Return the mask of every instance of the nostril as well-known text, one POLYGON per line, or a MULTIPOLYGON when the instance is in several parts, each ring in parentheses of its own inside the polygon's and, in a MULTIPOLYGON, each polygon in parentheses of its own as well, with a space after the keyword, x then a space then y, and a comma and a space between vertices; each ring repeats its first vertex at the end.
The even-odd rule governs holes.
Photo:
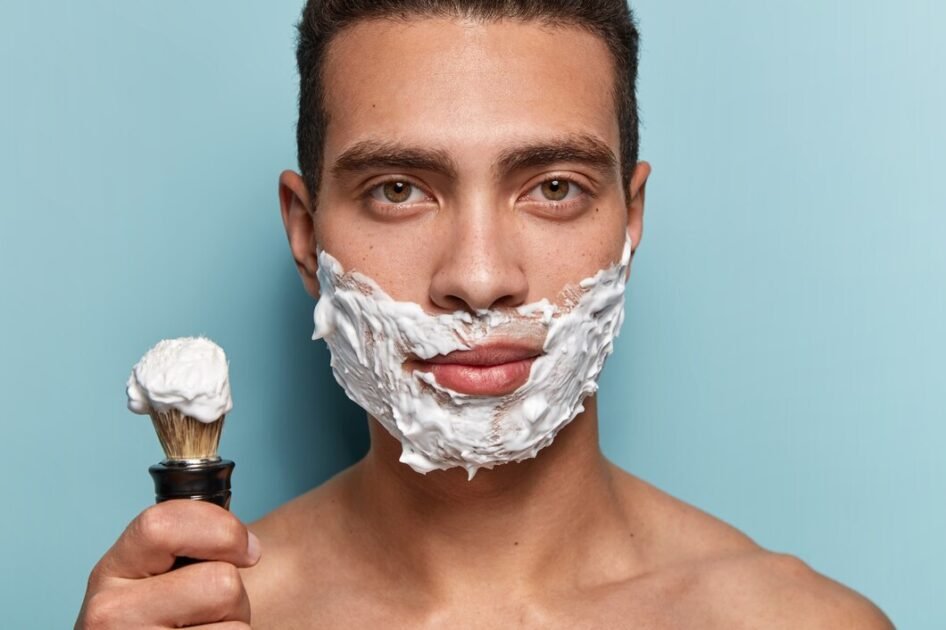
POLYGON ((528 293, 528 280, 518 261, 496 251, 494 246, 488 254, 482 251, 465 254, 456 250, 444 259, 432 277, 429 292, 431 300, 441 308, 453 311, 461 309, 473 312, 502 307, 514 307, 523 303, 528 293))
POLYGON ((436 304, 442 308, 445 308, 452 312, 459 311, 470 311, 471 313, 475 312, 462 297, 455 295, 447 295, 441 300, 434 300, 436 304))
POLYGON ((494 294, 486 292, 478 293, 471 291, 460 293, 448 294, 439 299, 433 301, 442 308, 446 308, 452 311, 463 310, 472 314, 492 310, 516 308, 524 303, 523 296, 507 293, 494 298, 494 294))
POLYGON ((498 309, 512 309, 524 304, 524 296, 520 297, 510 294, 503 296, 493 302, 488 308, 493 310, 498 309))

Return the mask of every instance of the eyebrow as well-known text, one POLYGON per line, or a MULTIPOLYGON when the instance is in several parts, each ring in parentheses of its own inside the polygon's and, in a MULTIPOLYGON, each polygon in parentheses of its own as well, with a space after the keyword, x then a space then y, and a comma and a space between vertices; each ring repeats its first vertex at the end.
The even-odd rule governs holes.
POLYGON ((502 151, 492 169, 497 178, 502 174, 527 168, 546 166, 561 162, 581 163, 597 171, 605 177, 612 174, 617 162, 616 157, 606 143, 593 135, 585 133, 572 133, 558 138, 516 146, 502 151))
POLYGON ((337 178, 349 173, 355 173, 375 168, 400 168, 430 171, 456 179, 458 170, 455 161, 444 150, 409 146, 395 142, 368 139, 357 143, 344 151, 336 160, 331 169, 332 174, 337 178))
MULTIPOLYGON (((563 162, 581 163, 593 169, 605 178, 613 174, 617 161, 614 154, 605 142, 593 135, 585 133, 571 133, 559 137, 523 143, 503 150, 491 167, 496 180, 504 173, 563 162)), ((451 179, 457 179, 459 170, 456 163, 446 150, 406 145, 399 142, 368 139, 356 143, 344 151, 335 161, 330 170, 335 178, 375 168, 412 169, 433 172, 451 179)))

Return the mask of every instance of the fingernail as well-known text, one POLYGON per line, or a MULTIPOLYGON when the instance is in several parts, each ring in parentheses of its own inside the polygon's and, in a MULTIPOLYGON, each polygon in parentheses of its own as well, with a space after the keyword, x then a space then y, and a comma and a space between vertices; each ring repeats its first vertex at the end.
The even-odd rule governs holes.
POLYGON ((247 556, 251 564, 255 564, 259 559, 261 555, 261 546, 259 538, 251 531, 248 534, 247 556))

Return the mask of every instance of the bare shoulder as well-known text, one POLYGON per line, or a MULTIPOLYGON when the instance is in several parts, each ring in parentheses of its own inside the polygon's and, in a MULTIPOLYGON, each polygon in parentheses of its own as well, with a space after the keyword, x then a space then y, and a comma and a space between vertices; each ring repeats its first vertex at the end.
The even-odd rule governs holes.
POLYGON ((615 466, 613 475, 630 521, 636 523, 642 534, 642 543, 648 548, 649 562, 654 569, 675 566, 691 566, 697 563, 763 550, 753 539, 738 529, 711 514, 673 496, 638 477, 615 466))
POLYGON ((715 603, 726 602, 726 609, 721 611, 723 626, 730 628, 758 628, 785 629, 806 628, 814 630, 890 630, 895 627, 879 608, 864 596, 838 582, 819 573, 798 557, 788 554, 759 550, 707 563, 700 568, 699 583, 705 587, 699 591, 703 606, 711 606, 715 603))
POLYGON ((702 620, 702 627, 717 627, 738 630, 742 629, 889 630, 895 627, 879 608, 859 593, 819 573, 798 557, 765 549, 740 530, 718 518, 665 492, 627 472, 617 469, 616 478, 631 509, 644 516, 640 519, 647 547, 651 550, 651 574, 663 593, 671 594, 692 621, 702 620))
POLYGON ((340 486, 339 479, 347 473, 343 472, 319 486, 287 502, 248 526, 260 539, 262 548, 261 559, 256 566, 241 571, 246 586, 256 609, 257 602, 266 603, 281 596, 307 580, 313 583, 340 562, 337 541, 341 524, 346 520, 341 513, 340 486), (322 571, 314 571, 308 559, 319 557, 322 571))
POLYGON ((347 471, 343 471, 328 481, 281 505, 258 520, 249 525, 250 529, 259 536, 264 544, 268 543, 268 549, 274 551, 284 546, 290 546, 295 553, 301 541, 312 539, 312 534, 325 530, 324 523, 334 521, 330 517, 338 507, 339 479, 347 471), (314 527, 314 523, 319 523, 320 527, 314 527))

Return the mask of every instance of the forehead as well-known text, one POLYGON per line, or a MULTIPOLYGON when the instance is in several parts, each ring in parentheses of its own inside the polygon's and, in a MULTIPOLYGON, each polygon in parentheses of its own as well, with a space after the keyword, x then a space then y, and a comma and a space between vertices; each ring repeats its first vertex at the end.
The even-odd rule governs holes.
POLYGON ((583 133, 599 137, 617 153, 619 133, 612 95, 613 63, 604 40, 580 28, 568 26, 551 27, 522 21, 476 22, 442 18, 418 18, 400 22, 384 20, 360 21, 342 31, 330 44, 324 68, 326 105, 329 117, 325 148, 327 160, 362 139, 380 137, 446 147, 459 160, 496 154, 511 139, 538 139, 552 134, 583 133))

